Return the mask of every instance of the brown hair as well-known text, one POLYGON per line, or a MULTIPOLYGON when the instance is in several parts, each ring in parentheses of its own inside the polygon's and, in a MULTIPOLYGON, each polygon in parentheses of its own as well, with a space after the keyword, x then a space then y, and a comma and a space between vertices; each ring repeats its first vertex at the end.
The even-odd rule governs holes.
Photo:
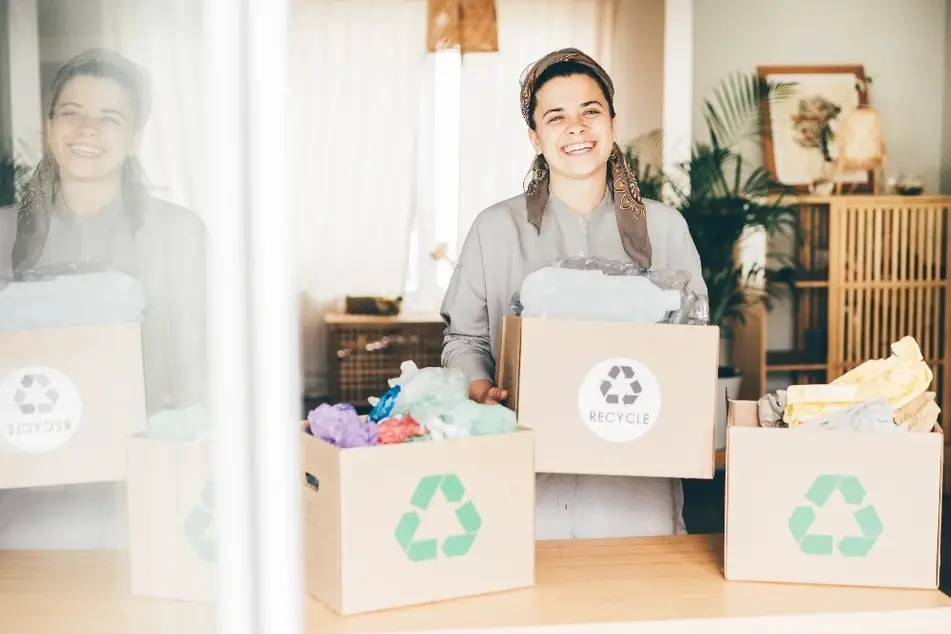
POLYGON ((611 119, 615 118, 616 114, 613 101, 613 93, 602 77, 586 65, 573 61, 563 61, 550 66, 541 73, 535 81, 529 94, 528 105, 528 116, 527 123, 532 130, 536 129, 536 124, 534 116, 534 112, 537 106, 537 94, 546 83, 558 77, 569 77, 583 75, 591 78, 598 84, 606 100, 611 119))

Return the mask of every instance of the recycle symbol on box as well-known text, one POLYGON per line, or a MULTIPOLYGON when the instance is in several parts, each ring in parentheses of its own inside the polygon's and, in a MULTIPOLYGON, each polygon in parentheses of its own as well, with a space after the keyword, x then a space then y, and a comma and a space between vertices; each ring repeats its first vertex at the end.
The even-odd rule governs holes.
MULTIPOLYGON (((447 557, 460 557, 468 553, 476 538, 482 522, 480 515, 471 501, 462 502, 465 495, 465 490, 461 481, 455 474, 425 476, 420 480, 410 500, 410 504, 420 511, 427 511, 438 489, 449 503, 460 503, 454 513, 463 532, 445 538, 441 544, 442 553, 447 557)), ((396 540, 409 559, 415 563, 437 559, 440 544, 437 539, 414 540, 415 534, 421 524, 421 518, 416 509, 403 513, 395 531, 396 540)))
POLYGON ((788 525, 790 532, 799 545, 802 552, 807 555, 833 555, 835 551, 846 558, 859 558, 867 556, 872 548, 883 532, 883 524, 872 504, 863 506, 866 493, 858 478, 846 475, 819 475, 811 485, 804 497, 813 505, 796 507, 788 521, 788 525), (862 534, 839 537, 837 542, 834 535, 808 533, 816 518, 815 508, 822 508, 837 489, 847 504, 859 507, 853 515, 862 534))
POLYGON ((14 396, 14 400, 22 413, 26 415, 38 414, 50 414, 58 403, 59 395, 55 387, 51 386, 49 378, 43 374, 25 374, 22 378, 14 396))
POLYGON ((625 405, 633 405, 642 391, 642 388, 639 381, 635 379, 635 372, 631 367, 624 365, 615 365, 608 371, 606 379, 602 381, 600 389, 606 403, 613 404, 619 403, 619 393, 624 393, 620 400, 625 405))
POLYGON ((184 525, 184 532, 195 553, 201 560, 211 562, 216 561, 216 543, 212 530, 215 503, 214 502, 214 481, 209 481, 203 489, 200 499, 189 514, 184 525))

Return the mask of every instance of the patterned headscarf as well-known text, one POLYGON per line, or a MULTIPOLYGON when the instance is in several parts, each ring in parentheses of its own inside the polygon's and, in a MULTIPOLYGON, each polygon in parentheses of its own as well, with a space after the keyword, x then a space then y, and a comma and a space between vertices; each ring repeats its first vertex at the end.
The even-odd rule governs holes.
MULTIPOLYGON (((634 263, 645 268, 650 268, 652 252, 647 226, 646 209, 637 182, 619 146, 614 143, 608 162, 607 182, 611 184, 611 188, 617 222, 624 250, 634 263)), ((533 115, 530 109, 537 82, 544 72, 556 64, 572 62, 590 69, 599 79, 608 92, 606 99, 613 104, 614 92, 613 82, 606 72, 595 60, 578 49, 568 48, 552 52, 536 62, 525 71, 520 81, 521 89, 520 98, 522 116, 530 127, 533 115)), ((540 232, 542 217, 549 198, 549 169, 543 155, 535 156, 531 169, 531 179, 526 189, 529 222, 540 232)))
MULTIPOLYGON (((48 118, 52 118, 60 93, 69 81, 78 76, 110 77, 123 85, 132 95, 136 130, 142 130, 151 113, 151 81, 146 71, 118 53, 107 49, 90 49, 73 57, 60 68, 52 81, 48 118)), ((34 267, 42 254, 49 230, 49 211, 57 192, 58 182, 58 167, 51 153, 46 151, 24 188, 22 203, 18 212, 17 233, 13 253, 14 272, 19 272, 34 267)), ((147 184, 139 162, 131 155, 123 166, 123 204, 134 232, 142 223, 142 206, 147 184)))

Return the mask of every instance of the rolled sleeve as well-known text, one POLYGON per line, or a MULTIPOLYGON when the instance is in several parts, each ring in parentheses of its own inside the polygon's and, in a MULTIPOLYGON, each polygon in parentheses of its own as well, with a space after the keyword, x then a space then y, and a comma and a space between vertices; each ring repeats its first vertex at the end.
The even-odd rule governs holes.
POLYGON ((482 379, 494 381, 494 362, 491 351, 490 332, 482 251, 477 223, 471 229, 465 240, 440 311, 446 325, 441 359, 443 367, 462 371, 470 382, 482 379))

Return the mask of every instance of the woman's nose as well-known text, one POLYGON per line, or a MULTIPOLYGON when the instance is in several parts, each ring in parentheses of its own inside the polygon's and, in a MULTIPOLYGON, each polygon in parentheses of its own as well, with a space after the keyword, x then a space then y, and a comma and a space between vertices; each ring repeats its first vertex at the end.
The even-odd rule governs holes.
POLYGON ((100 131, 97 121, 91 117, 82 117, 79 122, 77 127, 77 131, 85 135, 98 135, 100 131))
POLYGON ((571 134, 582 134, 588 129, 582 119, 575 119, 570 122, 568 132, 571 134))

